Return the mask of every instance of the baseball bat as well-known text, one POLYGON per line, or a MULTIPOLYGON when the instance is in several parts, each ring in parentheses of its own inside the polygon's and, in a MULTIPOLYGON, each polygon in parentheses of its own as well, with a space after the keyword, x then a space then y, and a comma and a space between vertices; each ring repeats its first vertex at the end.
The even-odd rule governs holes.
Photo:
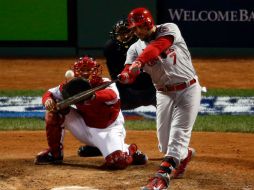
POLYGON ((69 106, 74 104, 80 101, 85 100, 90 97, 92 97, 90 96, 96 92, 96 91, 101 90, 107 87, 118 80, 119 79, 114 79, 116 80, 113 80, 109 82, 103 84, 94 88, 87 90, 73 96, 61 101, 56 104, 56 108, 58 111, 66 108, 69 106))

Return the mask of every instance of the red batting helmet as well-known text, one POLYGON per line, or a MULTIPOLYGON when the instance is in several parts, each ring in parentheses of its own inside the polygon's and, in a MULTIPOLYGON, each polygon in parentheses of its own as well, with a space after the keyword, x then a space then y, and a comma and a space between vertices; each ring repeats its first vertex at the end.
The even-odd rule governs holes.
POLYGON ((87 56, 83 56, 85 57, 80 57, 78 61, 75 62, 72 68, 72 69, 74 72, 74 76, 77 77, 83 77, 89 80, 92 85, 96 84, 94 83, 100 83, 102 80, 101 76, 102 72, 102 68, 100 64, 99 64, 93 59, 87 56))
POLYGON ((148 9, 142 7, 140 8, 136 8, 131 11, 128 16, 128 20, 129 26, 127 27, 131 28, 142 25, 143 24, 147 25, 149 28, 150 30, 154 25, 154 21, 152 15, 148 9))

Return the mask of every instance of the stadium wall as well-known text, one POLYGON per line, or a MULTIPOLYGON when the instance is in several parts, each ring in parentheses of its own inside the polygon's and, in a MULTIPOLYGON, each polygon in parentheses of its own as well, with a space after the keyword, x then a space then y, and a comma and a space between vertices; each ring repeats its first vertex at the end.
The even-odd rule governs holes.
POLYGON ((5 2, 1 2, 0 11, 0 15, 2 19, 0 27, 0 57, 67 57, 80 56, 84 54, 88 54, 94 56, 103 56, 103 46, 108 38, 113 24, 119 19, 127 15, 132 8, 143 6, 150 9, 157 23, 172 22, 177 23, 180 28, 193 56, 222 57, 242 56, 246 57, 254 55, 254 30, 253 26, 254 20, 254 2, 251 0, 240 1, 242 0, 210 0, 206 1, 196 0, 180 0, 176 1, 166 0, 155 1, 145 0, 129 0, 128 2, 123 0, 109 0, 105 1, 93 0, 27 0, 21 3, 19 0, 10 0, 5 2))

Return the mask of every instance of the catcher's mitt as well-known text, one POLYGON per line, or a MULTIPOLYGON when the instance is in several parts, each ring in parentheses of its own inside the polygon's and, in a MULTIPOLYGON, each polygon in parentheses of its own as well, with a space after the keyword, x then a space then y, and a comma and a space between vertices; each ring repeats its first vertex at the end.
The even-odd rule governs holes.
MULTIPOLYGON (((89 81, 84 78, 78 77, 79 78, 74 78, 70 81, 64 85, 63 84, 62 93, 63 99, 67 99, 71 97, 84 91, 86 91, 92 88, 90 83, 89 82, 89 81)), ((93 96, 92 94, 90 98, 93 96)))

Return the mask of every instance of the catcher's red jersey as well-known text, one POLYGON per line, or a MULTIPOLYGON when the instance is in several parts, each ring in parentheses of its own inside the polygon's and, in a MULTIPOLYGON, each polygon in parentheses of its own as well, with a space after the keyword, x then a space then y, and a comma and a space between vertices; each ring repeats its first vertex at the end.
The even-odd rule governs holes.
MULTIPOLYGON (((80 104, 76 104, 78 111, 82 116, 87 126, 94 128, 106 128, 116 120, 120 112, 121 112, 120 107, 120 102, 119 93, 117 89, 115 84, 114 83, 102 90, 95 92, 95 98, 91 100, 85 101, 84 103, 80 104)), ((63 83, 58 86, 50 89, 43 95, 42 99, 42 103, 44 104, 48 98, 52 98, 57 102, 62 100, 63 98, 61 92, 63 83)), ((109 80, 104 78, 104 82, 109 80)))
POLYGON ((94 99, 87 101, 83 104, 76 104, 77 108, 80 112, 84 119, 86 124, 90 127, 99 128, 105 128, 114 122, 118 116, 120 109, 120 101, 117 97, 116 93, 111 89, 106 89, 95 92, 96 95, 94 99))

